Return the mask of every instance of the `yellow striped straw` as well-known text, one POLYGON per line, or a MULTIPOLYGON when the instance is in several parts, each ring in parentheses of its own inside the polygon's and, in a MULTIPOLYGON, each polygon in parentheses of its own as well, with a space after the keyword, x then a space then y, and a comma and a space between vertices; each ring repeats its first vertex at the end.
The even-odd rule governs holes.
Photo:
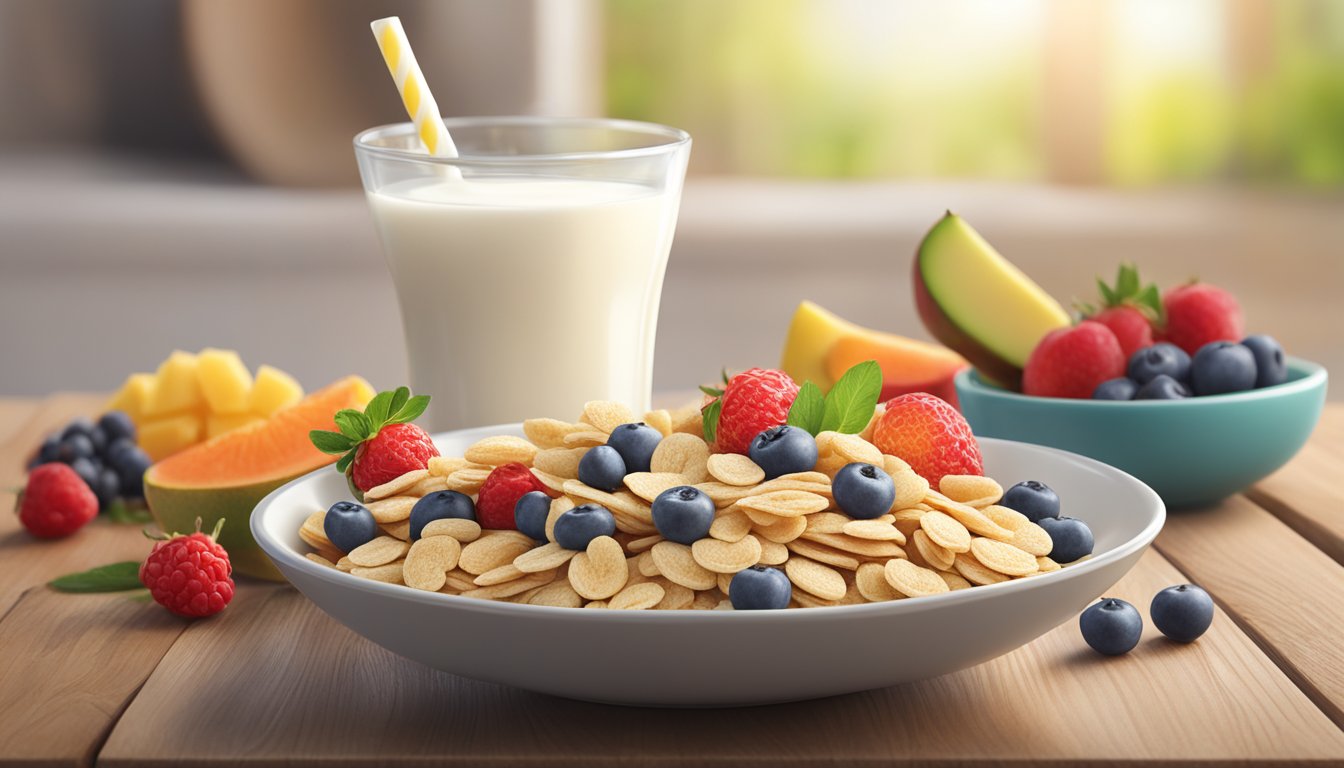
POLYGON ((415 57, 399 18, 394 16, 370 22, 372 31, 391 75, 400 93, 404 106, 429 154, 442 157, 458 157, 458 152, 442 120, 438 107, 415 57))

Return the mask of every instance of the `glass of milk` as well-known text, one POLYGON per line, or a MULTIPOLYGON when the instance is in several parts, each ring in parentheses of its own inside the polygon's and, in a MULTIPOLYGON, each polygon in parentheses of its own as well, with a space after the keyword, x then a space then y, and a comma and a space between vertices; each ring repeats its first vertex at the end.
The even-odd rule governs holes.
POLYGON ((502 117, 445 119, 460 156, 452 158, 431 157, 421 147, 410 123, 373 128, 356 135, 354 146, 365 191, 399 297, 413 392, 433 396, 424 424, 434 431, 510 422, 538 416, 575 420, 587 400, 621 400, 641 415, 649 404, 658 305, 692 139, 684 131, 659 125, 610 119, 502 117))

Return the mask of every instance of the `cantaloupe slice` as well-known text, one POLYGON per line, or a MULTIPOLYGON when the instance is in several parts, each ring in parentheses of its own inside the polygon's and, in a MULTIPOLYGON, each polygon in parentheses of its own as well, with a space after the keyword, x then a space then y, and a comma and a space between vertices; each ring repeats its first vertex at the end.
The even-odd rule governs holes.
POLYGON ((250 412, 235 414, 212 414, 206 417, 205 426, 205 439, 211 439, 227 432, 246 427, 256 423, 264 423, 265 419, 250 412))
POLYGON ((351 375, 278 412, 264 422, 231 431, 176 454, 152 466, 145 476, 146 500, 153 516, 165 531, 193 531, 197 516, 202 520, 202 530, 210 530, 220 518, 227 519, 219 541, 229 553, 235 570, 248 575, 277 579, 282 578, 251 538, 248 524, 251 511, 266 494, 290 480, 333 462, 337 456, 321 453, 308 438, 311 429, 335 430, 334 415, 344 408, 363 409, 375 392, 361 377, 351 375))

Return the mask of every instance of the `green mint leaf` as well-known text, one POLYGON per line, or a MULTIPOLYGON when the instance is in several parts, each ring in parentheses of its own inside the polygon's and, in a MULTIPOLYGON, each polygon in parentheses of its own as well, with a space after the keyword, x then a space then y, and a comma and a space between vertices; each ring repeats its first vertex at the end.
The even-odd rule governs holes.
POLYGON ((698 390, 711 397, 719 397, 725 394, 723 390, 704 385, 700 385, 698 390))
POLYGON ((403 386, 398 388, 393 392, 388 409, 389 419, 402 410, 410 398, 411 392, 408 387, 403 386))
POLYGON ((351 449, 340 457, 337 461, 335 466, 338 472, 345 473, 354 459, 357 453, 356 449, 351 449))
POLYGON ((802 386, 788 413, 787 424, 801 428, 814 436, 820 432, 824 413, 825 397, 817 385, 810 381, 806 381, 802 386))
POLYGON ((849 369, 835 384, 826 399, 820 431, 834 431, 853 434, 860 432, 866 427, 874 412, 883 382, 882 372, 877 362, 871 360, 857 364, 849 369))
POLYGON ((410 423, 423 414, 430 401, 430 397, 426 395, 420 395, 409 398, 388 420, 388 424, 410 423))
POLYGON ((139 579, 140 563, 135 561, 125 561, 102 566, 83 572, 65 575, 48 582, 49 586, 61 592, 81 593, 117 592, 144 588, 139 579))
POLYGON ((342 434, 346 436, 356 443, 361 442, 377 433, 368 417, 362 412, 352 409, 345 409, 336 413, 334 419, 336 425, 342 434))
POLYGON ((310 439, 316 448, 324 453, 333 454, 341 454, 351 450, 358 441, 354 440, 343 433, 321 430, 312 430, 309 434, 310 439))
POLYGON ((153 597, 151 593, 148 589, 139 589, 127 595, 128 599, 141 603, 148 603, 153 601, 153 597))
POLYGON ((372 424, 379 425, 384 424, 391 413, 391 406, 394 394, 390 391, 383 391, 372 398, 367 405, 364 412, 372 424))
POLYGON ((717 429, 721 408, 721 400, 715 400, 706 407, 702 409, 702 425, 703 435, 706 442, 712 445, 716 439, 717 429))
POLYGON ((142 525, 152 522, 152 518, 147 509, 140 507, 134 507, 127 505, 122 499, 117 499, 110 504, 106 513, 110 521, 117 524, 127 524, 142 525))

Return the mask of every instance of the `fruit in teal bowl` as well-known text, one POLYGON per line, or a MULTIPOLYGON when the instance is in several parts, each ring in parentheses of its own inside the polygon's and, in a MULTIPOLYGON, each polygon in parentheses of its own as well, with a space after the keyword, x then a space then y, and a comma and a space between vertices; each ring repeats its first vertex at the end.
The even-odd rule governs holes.
POLYGON ((1328 388, 1326 369, 1304 359, 1288 358, 1288 379, 1282 384, 1238 393, 1177 400, 1110 401, 1024 396, 989 383, 973 370, 961 371, 955 382, 961 409, 977 436, 1003 438, 1050 446, 1092 457, 1133 475, 1157 491, 1169 508, 1209 506, 1254 484, 1288 462, 1306 442, 1319 418, 1328 388))

